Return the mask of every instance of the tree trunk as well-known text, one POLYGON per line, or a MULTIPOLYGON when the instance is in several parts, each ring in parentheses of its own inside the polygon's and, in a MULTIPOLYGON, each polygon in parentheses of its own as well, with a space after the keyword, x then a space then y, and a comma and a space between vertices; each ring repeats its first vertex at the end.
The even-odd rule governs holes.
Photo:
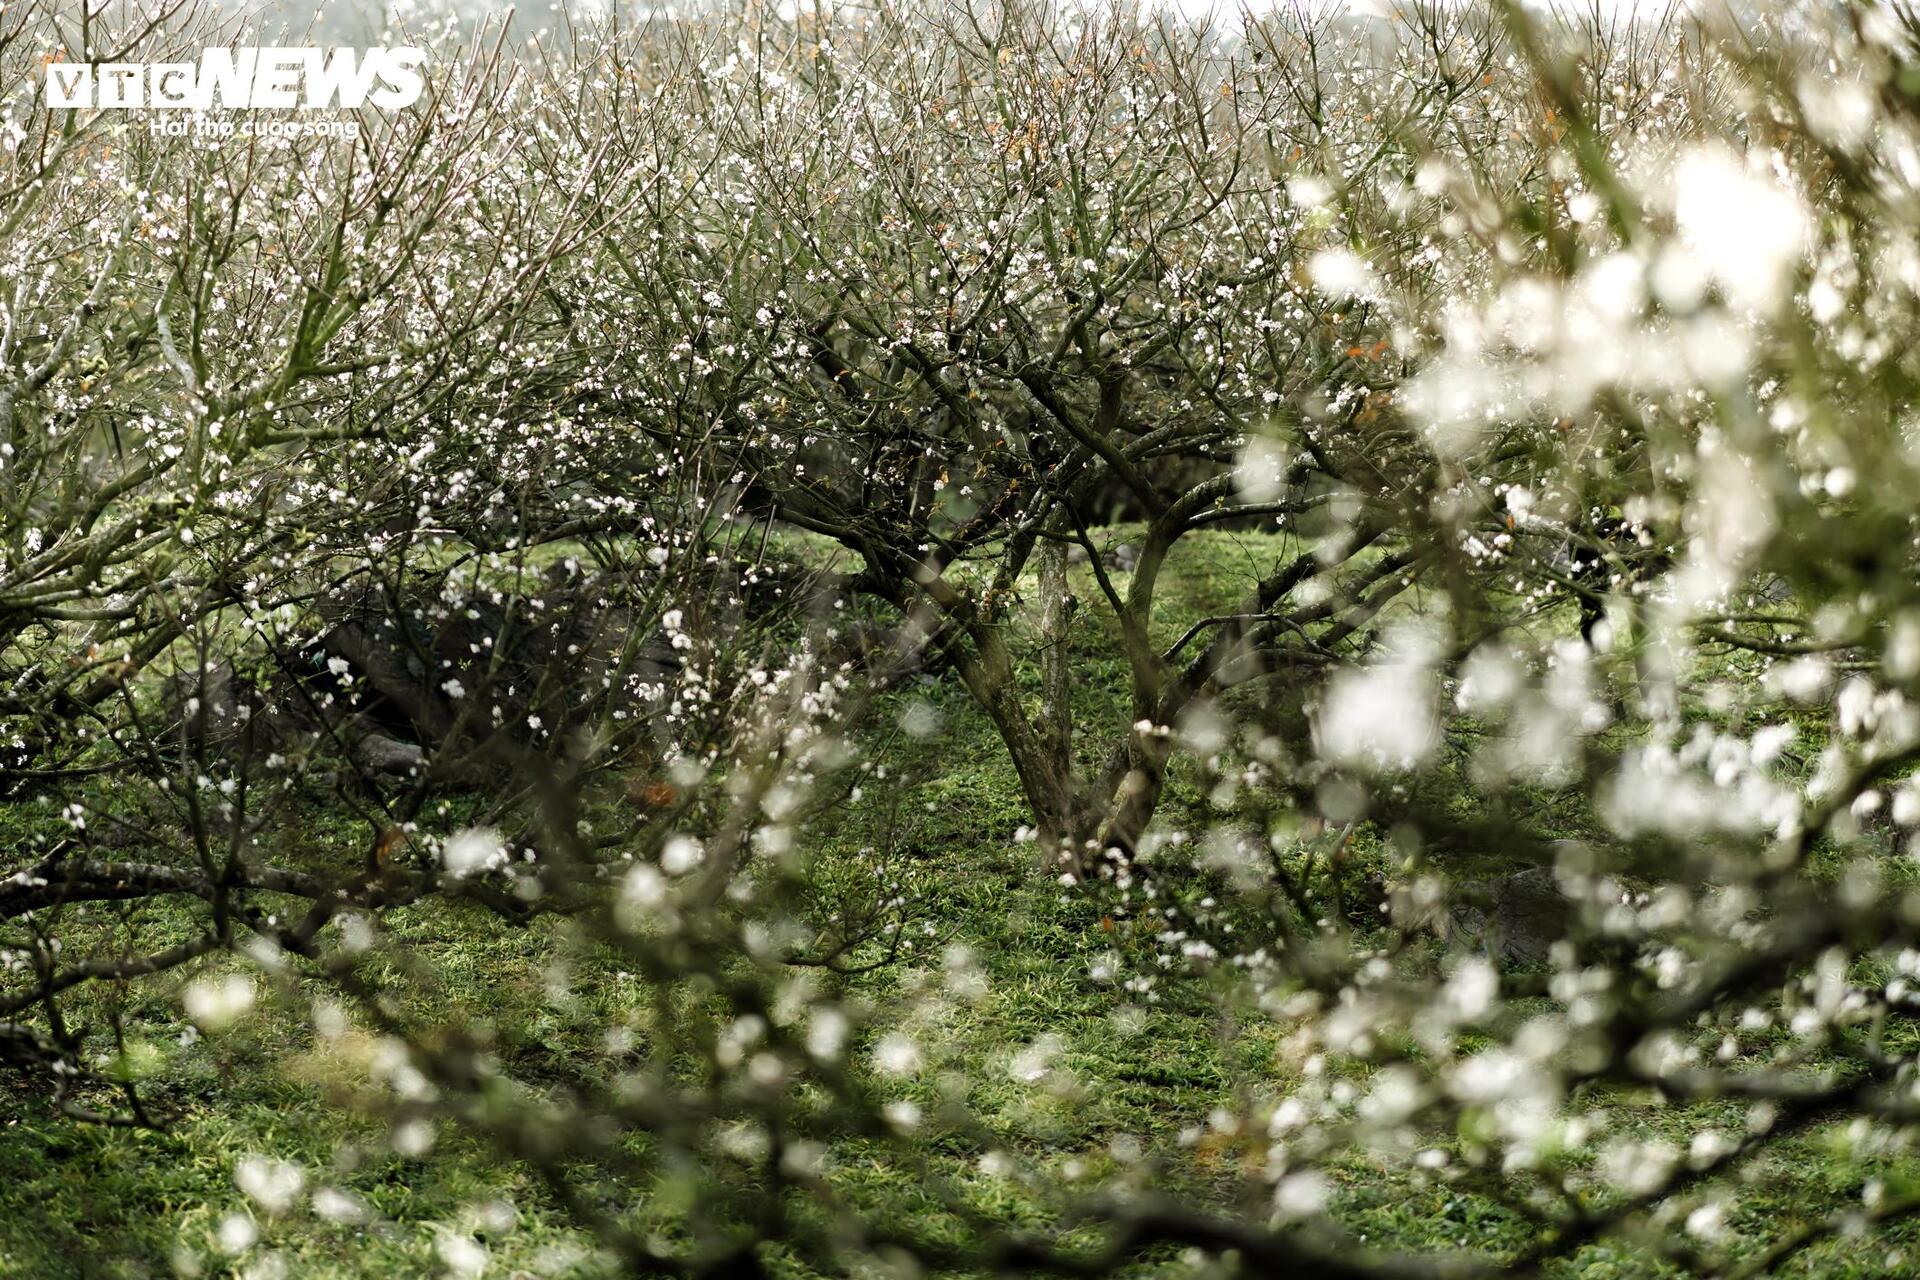
POLYGON ((1044 540, 1036 550, 1040 607, 1040 636, 1041 706, 1037 725, 1043 749, 1051 758, 1053 769, 1072 785, 1074 775, 1072 737, 1073 729, 1069 626, 1075 603, 1069 591, 1064 544, 1051 540, 1044 540))

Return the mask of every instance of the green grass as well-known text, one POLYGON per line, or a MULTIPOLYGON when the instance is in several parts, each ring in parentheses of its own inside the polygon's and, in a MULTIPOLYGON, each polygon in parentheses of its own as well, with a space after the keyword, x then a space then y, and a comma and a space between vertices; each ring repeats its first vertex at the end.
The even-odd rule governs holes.
MULTIPOLYGON (((79 1125, 55 1115, 30 1092, 0 1095, 0 1277, 339 1277, 436 1275, 438 1243, 447 1232, 485 1240, 491 1275, 584 1276, 601 1272, 591 1245, 529 1176, 456 1131, 442 1129, 429 1159, 396 1156, 383 1127, 333 1097, 305 1006, 271 1000, 243 1030, 182 1046, 177 982, 135 988, 129 1017, 164 1059, 155 1076, 176 1117, 165 1133, 79 1125), (249 1211, 232 1178, 236 1162, 252 1152, 300 1162, 310 1179, 357 1195, 371 1211, 364 1224, 332 1224, 303 1207, 257 1224, 262 1242, 235 1259, 217 1244, 224 1218, 249 1211)), ((933 1108, 943 1067, 965 1075, 965 1102, 1028 1167, 1091 1185, 1113 1178, 1222 1203, 1236 1194, 1239 1147, 1206 1129, 1209 1113, 1238 1099, 1286 1091, 1273 1026, 1233 1019, 1190 985, 1151 1005, 1093 977, 1093 962, 1116 942, 1095 903, 1063 892, 1013 834, 1029 817, 996 738, 951 678, 891 695, 882 724, 917 699, 938 709, 947 731, 928 744, 897 737, 889 763, 907 783, 891 827, 892 854, 909 873, 935 931, 905 963, 850 981, 849 999, 883 1009, 908 989, 942 990, 941 951, 959 943, 977 957, 988 979, 981 994, 950 993, 917 1006, 934 1068, 895 1092, 933 1108), (1039 1085, 1009 1075, 1011 1055, 1044 1036, 1059 1041, 1054 1075, 1039 1085)), ((601 1052, 591 1029, 620 1023, 637 1002, 632 982, 606 966, 578 970, 570 1012, 541 1012, 557 924, 510 930, 471 908, 441 904, 399 913, 391 923, 408 962, 433 975, 410 1018, 458 1026, 493 1017, 503 1004, 527 1011, 539 1049, 520 1064, 537 1071, 541 1054, 586 1061, 601 1052)), ((1392 1174, 1359 1156, 1336 1168, 1336 1216, 1374 1247, 1501 1254, 1523 1238, 1517 1214, 1433 1175, 1392 1174)), ((1780 1147, 1767 1182, 1742 1190, 1730 1226, 1755 1238, 1854 1203, 1868 1179, 1916 1177, 1911 1161, 1855 1158, 1824 1131, 1780 1147)), ((1153 631, 1164 643, 1199 617, 1228 610, 1254 575, 1291 550, 1256 534, 1209 534, 1189 539, 1169 567, 1153 631)), ((852 1141, 829 1152, 830 1179, 856 1211, 871 1218, 908 1217, 935 1239, 963 1240, 968 1226, 891 1152, 852 1141)), ((967 1145, 934 1147, 931 1167, 974 1213, 1012 1227, 1054 1223, 1060 1205, 967 1145)), ((1102 748, 1128 719, 1116 634, 1091 606, 1073 640, 1077 721, 1102 748)), ((1788 1272, 1845 1278, 1920 1273, 1920 1238, 1906 1225, 1809 1249, 1788 1272)), ((1664 1276, 1630 1241, 1594 1245, 1552 1274, 1601 1280, 1664 1276)), ((1656 1108, 1618 1097, 1606 1103, 1628 1133, 1685 1137, 1713 1108, 1656 1108)), ((822 837, 827 859, 880 838, 886 807, 875 797, 822 837)), ((308 833, 316 848, 351 841, 341 817, 317 809, 308 833)), ((1140 1275, 1189 1274, 1193 1268, 1171 1252, 1136 1267, 1140 1275)), ((1075 590, 1090 600, 1098 590, 1085 568, 1075 571, 1075 590)), ((1203 807, 1202 797, 1176 788, 1169 805, 1203 807)))

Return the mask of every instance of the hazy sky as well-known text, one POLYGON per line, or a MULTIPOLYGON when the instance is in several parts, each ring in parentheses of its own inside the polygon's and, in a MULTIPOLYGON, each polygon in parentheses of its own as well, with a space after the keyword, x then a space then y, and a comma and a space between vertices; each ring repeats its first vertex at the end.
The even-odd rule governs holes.
MULTIPOLYGON (((322 28, 329 31, 377 29, 383 12, 391 7, 404 11, 412 6, 404 0, 397 4, 387 0, 252 0, 217 0, 223 7, 236 10, 249 9, 281 15, 302 24, 318 15, 323 19, 322 28)), ((550 0, 529 0, 513 5, 504 0, 454 0, 455 5, 478 16, 497 14, 513 9, 529 17, 548 8, 550 0)), ((1189 13, 1238 14, 1243 0, 1163 0, 1189 13)), ((1669 0, 1597 0, 1600 9, 1607 14, 1638 9, 1656 11, 1665 8, 1669 0)), ((1392 0, 1351 0, 1350 8, 1383 11, 1391 8, 1392 0)), ((577 10, 590 10, 602 7, 600 0, 571 0, 577 10)), ((1596 0, 1558 0, 1581 10, 1590 10, 1596 0)), ((1246 0, 1256 7, 1273 4, 1277 0, 1246 0)), ((1458 0, 1462 3, 1478 3, 1482 0, 1458 0)))

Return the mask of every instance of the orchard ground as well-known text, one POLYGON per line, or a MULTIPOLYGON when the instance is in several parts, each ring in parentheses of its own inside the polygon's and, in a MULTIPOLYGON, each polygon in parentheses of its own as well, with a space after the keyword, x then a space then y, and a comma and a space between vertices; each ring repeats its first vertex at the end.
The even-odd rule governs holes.
MULTIPOLYGON (((1209 1118, 1238 1099, 1285 1092, 1289 1070, 1273 1024, 1223 1012, 1197 983, 1166 986, 1167 999, 1142 1000, 1103 975, 1101 957, 1129 945, 1128 931, 1083 894, 1063 887, 1018 833, 1030 820, 999 740, 951 675, 908 682, 871 718, 899 785, 851 807, 827 838, 825 892, 837 866, 850 878, 871 874, 868 850, 880 848, 918 897, 915 948, 897 963, 837 980, 852 1003, 881 1007, 907 986, 935 990, 918 1008, 930 1060, 916 1077, 889 1084, 898 1099, 932 1112, 953 1075, 964 1075, 967 1103, 1054 1185, 1121 1183, 1227 1205, 1241 1181, 1225 1163, 1236 1156, 1209 1118), (938 731, 924 738, 894 731, 911 702, 933 709, 938 731), (949 961, 965 953, 978 974, 956 982, 949 961)), ((98 989, 93 1001, 120 999, 140 1036, 123 1065, 151 1079, 174 1118, 162 1131, 74 1124, 28 1094, 0 1094, 0 1274, 25 1277, 281 1276, 326 1278, 460 1274, 484 1259, 484 1275, 597 1276, 613 1267, 549 1200, 538 1179, 449 1126, 432 1133, 432 1160, 395 1153, 388 1128, 357 1117, 308 1004, 264 995, 255 1013, 219 1035, 196 1037, 180 1011, 181 982, 98 989), (251 1154, 299 1163, 309 1192, 325 1186, 349 1193, 325 1217, 307 1194, 270 1216, 235 1186, 235 1168, 251 1154)), ((392 914, 385 923, 440 996, 408 1016, 456 1027, 488 1022, 527 1028, 503 1053, 521 1079, 611 1078, 644 1043, 644 992, 611 963, 555 973, 552 917, 516 930, 472 906, 436 901, 392 914)), ((1060 1223, 1061 1204, 1011 1168, 958 1145, 934 1144, 921 1153, 934 1178, 880 1146, 848 1141, 823 1153, 830 1178, 871 1221, 903 1220, 961 1241, 978 1219, 1016 1228, 1060 1223)), ((1525 1237, 1516 1208, 1452 1189, 1444 1176, 1393 1175, 1357 1156, 1336 1167, 1329 1209, 1368 1245, 1501 1259, 1525 1237)), ((1864 1158, 1845 1144, 1844 1123, 1815 1128, 1763 1155, 1770 1176, 1739 1196, 1721 1228, 1734 1241, 1857 1206, 1871 1182, 1890 1198, 1920 1187, 1920 1160, 1864 1158)), ((1280 551, 1276 536, 1214 532, 1183 541, 1170 568, 1155 639, 1171 641, 1196 620, 1229 610, 1251 576, 1280 551)), ((1920 1273, 1920 1223, 1906 1220, 1859 1239, 1827 1239, 1796 1255, 1782 1273, 1860 1278, 1920 1273)), ((1125 718, 1123 663, 1104 614, 1085 610, 1072 638, 1078 719, 1105 724, 1125 718)), ((1670 1106, 1653 1094, 1613 1090, 1580 1100, 1630 1134, 1679 1142, 1708 1123, 1739 1127, 1742 1107, 1670 1106)), ((1544 1274, 1599 1280, 1677 1274, 1618 1240, 1591 1246, 1544 1274)), ((317 800, 303 832, 308 856, 356 857, 351 824, 317 800)), ((1528 797, 1573 836, 1588 819, 1579 800, 1539 792, 1528 797)), ((1132 1275, 1207 1274, 1204 1266, 1170 1248, 1132 1275)), ((1159 821, 1174 824, 1208 802, 1190 786, 1177 786, 1159 821)), ((1355 841, 1352 876, 1385 873, 1364 833, 1355 841)), ((636 1197, 643 1206, 669 1204, 677 1188, 664 1184, 636 1197)), ((1437 940, 1417 950, 1415 964, 1448 962, 1437 940)), ((145 909, 144 937, 164 936, 168 922, 145 909)), ((810 1274, 789 1259, 767 1255, 776 1274, 810 1274)), ((1571 633, 1576 621, 1566 610, 1538 622, 1571 633)), ((1098 590, 1083 565, 1072 570, 1080 594, 1098 590)))

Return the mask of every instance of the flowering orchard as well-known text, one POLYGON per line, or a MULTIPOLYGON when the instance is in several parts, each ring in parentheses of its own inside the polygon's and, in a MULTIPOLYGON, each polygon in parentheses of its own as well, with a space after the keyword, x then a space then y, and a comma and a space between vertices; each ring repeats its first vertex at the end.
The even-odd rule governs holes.
POLYGON ((1289 4, 1200 19, 1165 8, 969 0, 554 10, 493 19, 400 5, 360 43, 418 52, 418 100, 212 108, 212 126, 49 93, 50 67, 195 64, 206 52, 302 46, 315 35, 179 0, 23 0, 0 14, 0 1133, 0 1270, 34 1274, 1581 1276, 1920 1274, 1920 420, 1920 13, 1906 4, 1617 7, 1289 4), (123 1172, 43 1162, 44 1144, 103 1143, 123 1172))

